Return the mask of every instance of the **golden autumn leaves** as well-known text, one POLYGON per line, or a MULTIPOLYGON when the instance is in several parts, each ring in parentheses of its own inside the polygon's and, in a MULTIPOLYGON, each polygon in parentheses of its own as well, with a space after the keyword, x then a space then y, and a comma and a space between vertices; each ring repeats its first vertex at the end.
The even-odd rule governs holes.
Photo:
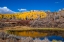
POLYGON ((30 12, 25 12, 12 14, 0 14, 0 19, 4 19, 2 18, 9 19, 14 19, 12 18, 16 19, 20 19, 24 20, 31 19, 44 18, 48 15, 44 12, 42 11, 28 11, 30 12))

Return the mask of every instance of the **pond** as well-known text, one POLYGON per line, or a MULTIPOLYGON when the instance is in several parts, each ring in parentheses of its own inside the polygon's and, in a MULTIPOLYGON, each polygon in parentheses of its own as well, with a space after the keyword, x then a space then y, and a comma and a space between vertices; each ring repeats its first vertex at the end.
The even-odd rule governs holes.
MULTIPOLYGON (((55 40, 59 40, 64 41, 64 38, 60 36, 56 36, 54 35, 52 36, 47 36, 46 39, 47 37, 50 41, 55 40)), ((46 37, 42 37, 40 39, 42 40, 46 37)))

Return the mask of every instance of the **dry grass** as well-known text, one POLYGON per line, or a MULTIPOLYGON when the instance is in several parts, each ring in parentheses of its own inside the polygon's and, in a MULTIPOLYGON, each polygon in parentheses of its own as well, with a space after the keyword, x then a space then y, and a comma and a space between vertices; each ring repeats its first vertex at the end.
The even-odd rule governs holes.
POLYGON ((64 29, 62 28, 38 28, 34 27, 36 28, 25 26, 16 26, 14 27, 6 27, 2 29, 0 29, 0 32, 6 32, 8 30, 63 30, 64 32, 64 29))
POLYGON ((14 27, 8 27, 7 31, 8 30, 64 30, 63 28, 40 28, 34 27, 36 28, 25 26, 18 26, 14 27))
POLYGON ((36 28, 25 26, 16 26, 14 27, 6 27, 2 29, 0 29, 0 32, 6 32, 8 30, 60 30, 64 31, 64 29, 62 28, 40 28, 34 27, 36 28))
MULTIPOLYGON (((18 31, 27 30, 50 30, 54 31, 55 30, 60 31, 60 30, 64 31, 64 29, 62 28, 36 28, 25 26, 18 26, 14 27, 6 27, 1 30, 0 31, 1 32, 11 33, 9 31, 11 30, 16 31, 20 30, 18 31)), ((38 32, 32 32, 34 33, 30 32, 17 32, 13 33, 16 34, 17 36, 17 34, 21 36, 21 35, 24 36, 36 37, 37 34, 37 37, 43 36, 42 37, 47 35, 49 33, 41 33, 41 34, 38 32)))

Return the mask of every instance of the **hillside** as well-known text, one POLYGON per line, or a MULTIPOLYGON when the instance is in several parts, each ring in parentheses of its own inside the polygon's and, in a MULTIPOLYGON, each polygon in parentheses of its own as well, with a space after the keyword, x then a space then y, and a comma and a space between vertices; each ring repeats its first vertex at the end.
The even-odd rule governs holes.
POLYGON ((49 12, 37 11, 33 11, 20 13, 12 14, 0 14, 0 26, 1 28, 6 27, 20 26, 26 26, 33 27, 37 27, 50 28, 64 28, 64 10, 60 10, 62 11, 54 12, 49 12), (28 17, 28 18, 27 19, 27 17, 28 17))

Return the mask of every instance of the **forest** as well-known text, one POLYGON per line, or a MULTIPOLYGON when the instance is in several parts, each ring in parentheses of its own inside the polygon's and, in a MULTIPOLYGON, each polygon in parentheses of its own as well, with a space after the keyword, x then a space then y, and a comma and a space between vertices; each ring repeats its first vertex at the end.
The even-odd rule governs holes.
POLYGON ((48 12, 38 11, 32 11, 19 13, 11 14, 0 14, 0 27, 14 26, 25 26, 36 27, 40 28, 38 27, 49 28, 47 27, 52 28, 64 28, 64 10, 60 10, 62 11, 55 12, 51 12, 47 11, 48 12))

